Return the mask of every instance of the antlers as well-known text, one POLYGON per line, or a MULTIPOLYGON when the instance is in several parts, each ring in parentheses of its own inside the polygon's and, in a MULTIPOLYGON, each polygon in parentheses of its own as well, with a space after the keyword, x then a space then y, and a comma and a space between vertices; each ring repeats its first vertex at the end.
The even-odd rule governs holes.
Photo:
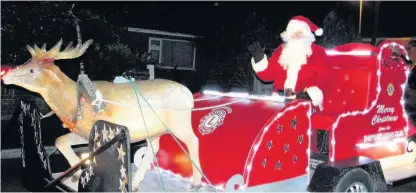
POLYGON ((50 59, 48 60, 71 59, 76 58, 82 56, 93 42, 93 40, 91 39, 82 44, 83 43, 79 43, 76 47, 70 47, 72 46, 72 42, 69 43, 66 48, 62 51, 60 51, 62 44, 62 38, 55 46, 48 51, 46 51, 46 43, 40 48, 36 45, 35 44, 33 48, 28 45, 27 46, 27 50, 29 51, 33 58, 37 58, 35 59, 40 60, 50 59))

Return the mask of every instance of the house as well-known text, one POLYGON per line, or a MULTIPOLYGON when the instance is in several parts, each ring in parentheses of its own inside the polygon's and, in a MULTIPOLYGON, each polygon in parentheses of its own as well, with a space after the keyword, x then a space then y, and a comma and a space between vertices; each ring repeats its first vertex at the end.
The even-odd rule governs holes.
POLYGON ((187 86, 192 83, 196 72, 195 71, 202 62, 202 57, 203 53, 201 43, 203 36, 181 33, 170 32, 157 30, 138 28, 128 27, 128 37, 131 42, 129 42, 129 46, 137 51, 142 53, 146 52, 150 54, 152 59, 156 64, 154 70, 154 78, 160 78, 171 79, 181 83, 187 86))

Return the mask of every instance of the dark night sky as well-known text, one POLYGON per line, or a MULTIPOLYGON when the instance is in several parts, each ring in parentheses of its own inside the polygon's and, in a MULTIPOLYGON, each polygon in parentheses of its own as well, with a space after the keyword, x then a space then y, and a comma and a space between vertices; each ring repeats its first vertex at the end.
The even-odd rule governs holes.
MULTIPOLYGON (((245 21, 251 12, 255 12, 266 20, 272 29, 281 29, 286 26, 289 19, 296 15, 303 15, 309 18, 315 23, 321 27, 322 20, 328 12, 335 8, 339 9, 346 14, 352 14, 358 26, 359 2, 355 1, 329 2, 331 1, 313 2, 282 2, 276 1, 250 2, 246 1, 236 2, 225 2, 219 1, 217 7, 214 2, 190 2, 186 1, 178 2, 137 2, 99 2, 100 7, 98 7, 98 2, 93 2, 85 3, 101 12, 112 12, 115 7, 121 7, 126 5, 132 10, 138 10, 133 12, 126 18, 126 22, 137 27, 195 34, 207 36, 214 33, 222 27, 231 25, 232 23, 245 21)), ((380 6, 378 37, 391 37, 416 36, 416 25, 409 22, 414 18, 414 11, 416 7, 416 2, 389 2, 383 1, 380 6)), ((373 23, 373 2, 364 2, 363 19, 363 37, 369 37, 372 35, 373 23)), ((414 19, 412 23, 416 23, 414 19)))

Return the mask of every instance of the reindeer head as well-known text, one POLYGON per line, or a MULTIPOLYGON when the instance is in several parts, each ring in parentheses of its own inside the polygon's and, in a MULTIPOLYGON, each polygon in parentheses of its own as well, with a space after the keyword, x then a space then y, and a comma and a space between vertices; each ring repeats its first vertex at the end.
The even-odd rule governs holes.
POLYGON ((89 40, 83 44, 79 43, 76 47, 72 47, 72 41, 63 51, 59 51, 62 45, 62 38, 55 46, 48 51, 46 51, 46 44, 44 44, 42 48, 40 48, 34 44, 34 47, 27 46, 27 48, 30 53, 32 58, 28 60, 25 64, 19 66, 7 72, 2 72, 4 73, 2 78, 3 82, 7 85, 11 84, 19 86, 31 91, 39 93, 53 83, 61 81, 57 73, 60 72, 59 68, 54 64, 54 60, 65 59, 71 59, 76 58, 82 56, 93 41, 89 40))

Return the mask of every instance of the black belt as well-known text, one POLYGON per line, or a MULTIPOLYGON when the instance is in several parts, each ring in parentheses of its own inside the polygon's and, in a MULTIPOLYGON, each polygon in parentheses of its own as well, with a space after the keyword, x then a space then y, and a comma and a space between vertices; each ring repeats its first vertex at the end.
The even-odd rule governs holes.
POLYGON ((306 91, 303 91, 296 93, 291 89, 289 88, 285 89, 279 89, 277 90, 277 94, 280 96, 289 97, 296 96, 297 99, 304 99, 311 100, 310 96, 309 95, 306 91))
POLYGON ((284 89, 278 89, 277 92, 280 96, 289 97, 294 96, 292 95, 296 95, 296 94, 292 89, 288 88, 284 89))

